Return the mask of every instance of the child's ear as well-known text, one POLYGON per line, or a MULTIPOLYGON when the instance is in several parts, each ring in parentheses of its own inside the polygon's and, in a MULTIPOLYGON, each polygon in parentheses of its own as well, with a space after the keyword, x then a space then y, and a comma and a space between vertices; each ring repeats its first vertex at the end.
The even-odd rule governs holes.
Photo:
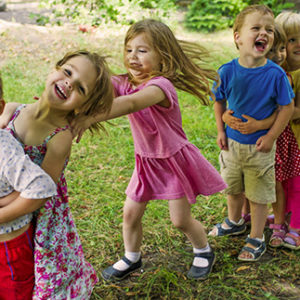
POLYGON ((0 99, 0 115, 1 115, 4 109, 5 105, 5 101, 2 99, 0 99))
POLYGON ((234 40, 237 45, 239 44, 240 40, 240 35, 238 31, 234 32, 234 40))

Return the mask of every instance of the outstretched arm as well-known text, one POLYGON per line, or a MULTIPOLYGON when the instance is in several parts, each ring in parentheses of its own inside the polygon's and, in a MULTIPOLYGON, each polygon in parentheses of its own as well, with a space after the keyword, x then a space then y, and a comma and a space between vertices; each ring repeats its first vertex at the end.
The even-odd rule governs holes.
POLYGON ((71 124, 72 128, 73 136, 77 136, 77 142, 79 142, 85 130, 91 126, 92 124, 113 119, 121 116, 136 112, 143 109, 153 105, 158 104, 167 107, 169 106, 169 101, 166 97, 164 92, 157 86, 151 85, 133 94, 116 97, 113 101, 112 107, 109 113, 99 114, 93 117, 87 118, 83 116, 83 117, 75 119, 71 124))
POLYGON ((219 101, 215 101, 214 104, 214 109, 216 122, 218 134, 217 137, 217 143, 220 149, 223 150, 228 150, 227 139, 225 131, 225 125, 222 119, 222 117, 226 109, 226 100, 223 100, 219 101))

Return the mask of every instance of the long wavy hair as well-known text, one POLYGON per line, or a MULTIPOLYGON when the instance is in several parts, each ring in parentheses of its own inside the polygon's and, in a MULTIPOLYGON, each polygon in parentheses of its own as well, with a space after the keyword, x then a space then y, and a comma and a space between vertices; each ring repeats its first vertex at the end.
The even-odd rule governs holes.
MULTIPOLYGON (((59 68, 72 58, 78 56, 84 56, 90 60, 94 67, 96 71, 97 76, 95 81, 94 88, 90 92, 87 100, 78 110, 70 112, 67 119, 71 120, 76 117, 81 115, 90 116, 94 116, 101 113, 108 113, 112 107, 113 95, 113 87, 111 81, 111 73, 107 65, 105 57, 100 55, 97 53, 91 52, 84 50, 77 50, 79 51, 70 52, 66 54, 63 58, 56 63, 56 68, 59 68)), ((94 123, 90 128, 91 131, 102 129, 104 129, 100 123, 94 123)))
MULTIPOLYGON (((199 44, 181 40, 177 40, 168 26, 161 22, 153 19, 144 19, 132 25, 127 32, 124 44, 124 52, 128 42, 140 34, 145 34, 146 39, 160 57, 161 63, 160 70, 151 72, 149 75, 149 79, 157 76, 162 76, 170 80, 177 89, 187 92, 197 97, 202 104, 207 105, 209 104, 208 96, 214 97, 211 91, 210 83, 213 81, 219 81, 218 73, 206 65, 205 60, 209 55, 207 50, 199 44)), ((134 79, 128 73, 130 82, 134 83, 134 79)))

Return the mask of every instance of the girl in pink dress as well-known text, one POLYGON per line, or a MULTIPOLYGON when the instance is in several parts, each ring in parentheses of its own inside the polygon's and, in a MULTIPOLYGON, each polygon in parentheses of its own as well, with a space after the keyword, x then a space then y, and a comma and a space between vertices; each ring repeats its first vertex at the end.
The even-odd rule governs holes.
POLYGON ((73 138, 69 124, 71 120, 81 115, 91 115, 110 110, 113 97, 113 90, 108 69, 103 58, 97 54, 84 51, 76 51, 65 55, 56 65, 55 70, 48 75, 45 89, 39 101, 32 104, 24 105, 13 103, 7 103, 2 117, 4 121, 13 114, 12 118, 7 128, 19 141, 30 158, 47 172, 57 184, 57 191, 56 196, 52 197, 39 212, 37 216, 34 241, 34 252, 35 286, 33 296, 33 300, 47 300, 51 299, 62 300, 74 299, 79 300, 88 300, 97 281, 97 277, 94 269, 85 259, 81 243, 69 206, 66 180, 64 176, 64 170, 68 162, 73 138))
POLYGON ((74 125, 75 132, 80 132, 79 139, 85 128, 89 127, 91 123, 111 119, 128 114, 135 147, 135 168, 126 191, 127 197, 124 205, 123 224, 123 236, 125 247, 125 254, 123 258, 112 266, 103 270, 102 275, 105 280, 121 280, 137 269, 142 265, 140 248, 142 239, 142 217, 149 201, 155 199, 168 199, 171 222, 185 234, 192 244, 195 257, 191 268, 188 273, 188 277, 202 280, 207 278, 215 261, 215 254, 208 244, 205 231, 201 223, 191 216, 191 204, 195 204, 197 195, 209 195, 223 190, 226 186, 216 169, 204 158, 196 147, 189 142, 183 130, 180 110, 177 95, 175 88, 188 92, 196 96, 202 104, 207 104, 210 93, 209 81, 217 78, 217 72, 198 66, 205 51, 198 45, 178 41, 168 27, 159 21, 149 19, 138 22, 130 27, 125 38, 124 51, 124 61, 128 74, 113 77, 116 98, 113 102, 111 113, 96 116, 92 119, 87 119, 74 125))

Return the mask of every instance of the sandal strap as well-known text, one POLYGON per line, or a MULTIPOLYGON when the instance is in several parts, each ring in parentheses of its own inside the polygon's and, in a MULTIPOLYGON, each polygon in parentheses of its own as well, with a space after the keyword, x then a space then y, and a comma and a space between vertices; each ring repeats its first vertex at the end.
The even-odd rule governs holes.
POLYGON ((269 227, 271 229, 280 230, 286 232, 286 226, 283 224, 270 224, 269 227))
MULTIPOLYGON (((254 238, 247 237, 246 239, 246 243, 248 243, 252 245, 256 248, 260 247, 261 245, 262 247, 263 241, 260 241, 254 238)), ((255 250, 252 248, 251 248, 251 249, 255 250)), ((248 246, 247 248, 249 248, 248 246)))
POLYGON ((292 232, 288 232, 286 235, 286 236, 291 238, 296 241, 299 240, 300 242, 300 236, 296 233, 292 232))
POLYGON ((133 263, 133 262, 129 260, 126 256, 124 256, 120 259, 123 260, 127 265, 131 266, 133 263))
POLYGON ((273 232, 270 239, 271 240, 279 238, 282 239, 285 237, 286 233, 285 231, 281 230, 277 231, 273 231, 273 232))
POLYGON ((227 217, 225 220, 225 223, 231 228, 237 226, 242 226, 243 224, 240 225, 232 223, 227 217))
POLYGON ((212 258, 214 255, 213 251, 209 251, 211 252, 196 253, 194 255, 195 257, 199 257, 207 259, 212 258))

